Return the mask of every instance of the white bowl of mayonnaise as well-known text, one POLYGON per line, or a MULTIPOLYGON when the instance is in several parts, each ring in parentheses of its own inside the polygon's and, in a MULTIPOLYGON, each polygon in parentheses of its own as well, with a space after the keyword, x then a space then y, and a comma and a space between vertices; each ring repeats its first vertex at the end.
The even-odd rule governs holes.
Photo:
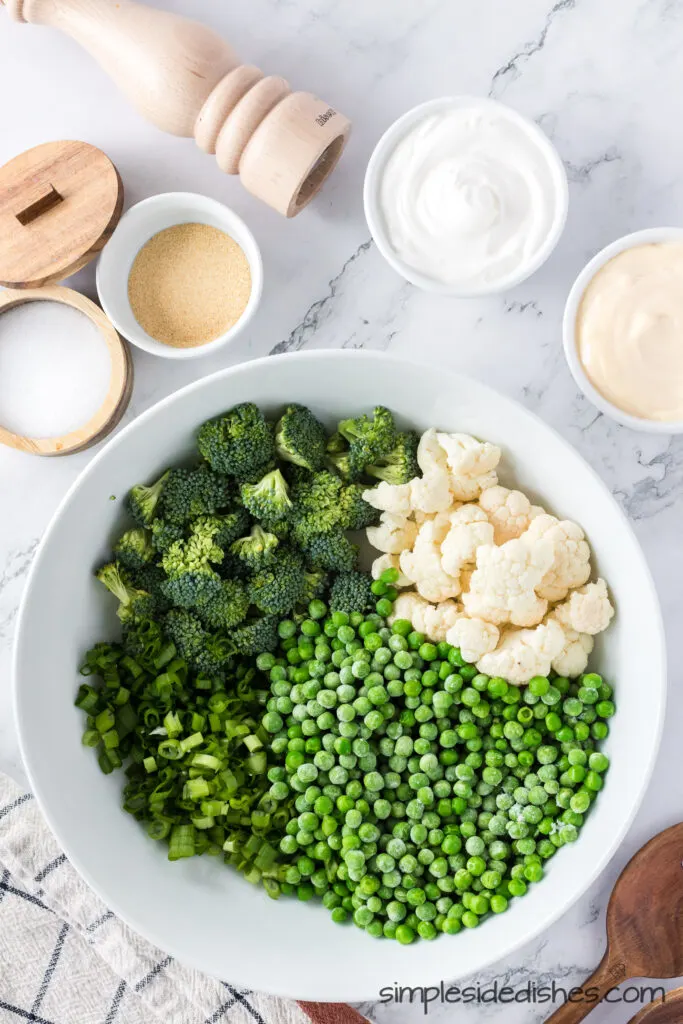
POLYGON ((569 201, 566 171, 552 143, 536 124, 502 103, 481 97, 458 96, 435 99, 408 111, 387 130, 375 148, 367 168, 364 190, 365 213, 374 241, 386 260, 407 280, 423 289, 461 297, 476 297, 504 292, 529 277, 544 263, 554 249, 564 229, 569 201))
POLYGON ((603 249, 589 262, 575 281, 568 298, 563 319, 563 342, 568 365, 576 383, 584 394, 601 412, 627 427, 644 432, 673 434, 683 433, 683 228, 662 227, 642 230, 620 238, 603 249))

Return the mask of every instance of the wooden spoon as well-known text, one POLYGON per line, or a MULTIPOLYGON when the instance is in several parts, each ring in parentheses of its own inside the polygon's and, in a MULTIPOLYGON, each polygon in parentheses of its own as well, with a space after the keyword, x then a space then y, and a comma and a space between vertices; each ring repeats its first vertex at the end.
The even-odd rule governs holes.
POLYGON ((630 1024, 679 1024, 683 1018, 683 987, 666 993, 665 1001, 657 1000, 651 1003, 642 1010, 631 1020, 630 1024))
MULTIPOLYGON (((627 979, 636 977, 669 978, 683 976, 683 822, 655 836, 629 862, 618 879, 609 902, 607 912, 607 950, 597 970, 582 986, 584 995, 590 989, 590 997, 566 1003, 547 1020, 546 1024, 578 1024, 614 988, 627 979)), ((678 1024, 683 1018, 680 1000, 677 1012, 673 1010, 673 1016, 647 1017, 647 1024, 678 1024)), ((658 1004, 653 1004, 652 1014, 658 1009, 658 1004)))

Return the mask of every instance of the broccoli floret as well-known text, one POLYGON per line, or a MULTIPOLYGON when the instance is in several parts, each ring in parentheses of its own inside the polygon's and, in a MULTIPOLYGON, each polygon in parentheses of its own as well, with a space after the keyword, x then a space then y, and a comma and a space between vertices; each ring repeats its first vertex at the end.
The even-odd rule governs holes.
POLYGON ((152 542, 157 552, 162 553, 166 552, 174 542, 184 539, 185 535, 185 526, 181 523, 171 522, 158 516, 151 524, 151 528, 152 542))
POLYGON ((157 621, 149 619, 141 619, 124 623, 122 641, 124 653, 135 659, 151 671, 157 672, 155 661, 162 651, 166 642, 161 627, 157 621))
POLYGON ((366 573, 354 571, 350 572, 340 572, 333 583, 330 593, 329 605, 331 611, 353 612, 352 611, 364 612, 372 608, 377 601, 372 591, 372 577, 366 573))
POLYGON ((325 429, 309 409, 300 405, 293 404, 289 406, 277 425, 275 438, 277 455, 284 461, 293 463, 311 471, 317 471, 323 467, 327 441, 325 429))
POLYGON ((162 613, 168 609, 169 605, 161 590, 161 586, 165 581, 166 577, 164 571, 158 564, 150 563, 138 569, 125 569, 123 572, 126 582, 130 582, 136 589, 148 592, 154 598, 156 614, 162 613))
POLYGON ((413 431, 398 433, 394 447, 386 454, 378 458, 374 464, 370 464, 365 467, 365 471, 370 475, 393 485, 403 484, 420 475, 420 470, 417 460, 417 450, 419 442, 419 436, 413 431))
POLYGON ((251 656, 273 651, 277 648, 279 641, 278 630, 278 617, 274 615, 267 615, 260 618, 250 620, 230 633, 230 639, 234 652, 246 656, 251 656))
POLYGON ((352 468, 360 466, 364 468, 368 465, 377 463, 378 459, 387 454, 393 448, 396 438, 395 422, 392 413, 384 407, 377 406, 372 418, 364 415, 342 421, 338 426, 338 431, 349 444, 349 457, 352 468))
POLYGON ((313 600, 322 596, 326 591, 329 578, 328 573, 321 569, 310 569, 305 572, 304 589, 300 599, 300 604, 306 606, 313 600))
POLYGON ((243 483, 240 492, 243 504, 255 518, 269 523, 273 523, 287 518, 292 508, 292 502, 289 495, 289 488, 280 470, 276 469, 270 472, 255 484, 243 483))
POLYGON ((132 488, 128 497, 128 508, 133 518, 142 526, 149 526, 155 517, 157 506, 169 477, 169 470, 157 482, 149 486, 143 485, 137 485, 132 488))
POLYGON ((292 610, 301 599, 305 585, 305 577, 303 560, 298 552, 280 548, 276 555, 273 564, 260 570, 251 577, 249 584, 249 595, 252 603, 261 611, 267 614, 283 615, 292 610))
POLYGON ((360 484, 350 484, 343 489, 341 497, 341 527, 352 530, 361 530, 379 522, 380 512, 363 499, 364 486, 360 484))
POLYGON ((344 451, 328 455, 327 463, 334 472, 346 483, 353 483, 358 481, 362 477, 364 470, 364 465, 359 459, 359 454, 357 450, 352 451, 348 449, 344 451))
POLYGON ((293 492, 294 505, 293 516, 293 526, 294 536, 298 544, 306 545, 311 537, 335 528, 340 522, 342 516, 341 501, 343 486, 338 477, 325 470, 313 475, 306 481, 299 484, 293 492))
POLYGON ((275 534, 264 531, 262 527, 257 524, 252 529, 250 535, 236 540, 232 545, 230 550, 236 557, 252 570, 264 568, 273 562, 275 558, 275 553, 279 544, 279 539, 275 534))
POLYGON ((168 578, 161 588, 162 592, 173 605, 183 608, 194 608, 209 601, 221 591, 221 579, 209 563, 220 563, 223 559, 223 550, 216 545, 214 540, 216 529, 203 521, 191 534, 188 540, 176 542, 163 557, 162 564, 168 578))
POLYGON ((233 645, 228 639, 206 631, 196 615, 184 609, 173 609, 165 617, 163 627, 166 635, 174 644, 179 655, 200 673, 214 677, 223 678, 224 672, 230 662, 233 651, 233 645))
POLYGON ((158 506, 160 515, 173 523, 180 524, 203 515, 212 515, 231 504, 231 484, 227 478, 211 471, 207 465, 201 465, 193 469, 177 468, 170 471, 158 506))
POLYGON ((124 580, 119 564, 111 563, 99 569, 96 574, 97 579, 119 600, 119 607, 117 613, 122 622, 128 622, 151 618, 155 611, 155 604, 153 596, 145 591, 139 590, 124 580))
POLYGON ((197 611, 203 623, 208 627, 218 630, 228 630, 238 625, 246 618, 250 602, 249 596, 246 585, 242 581, 233 579, 223 579, 220 590, 208 601, 199 605, 197 611))
POLYGON ((144 528, 139 527, 134 529, 126 531, 116 543, 113 550, 116 558, 120 565, 127 569, 139 569, 152 562, 155 556, 155 551, 150 532, 144 528))
POLYGON ((355 566, 358 554, 358 548, 351 543, 342 529, 337 528, 330 531, 312 536, 309 541, 304 547, 305 552, 311 564, 317 568, 340 572, 352 570, 355 566))
POLYGON ((200 654, 204 643, 206 634, 198 617, 185 609, 172 609, 165 617, 163 621, 163 629, 165 634, 174 644, 180 657, 192 664, 200 654))
POLYGON ((275 449, 272 429, 257 406, 247 402, 238 405, 221 417, 207 422, 200 429, 198 436, 198 446, 201 453, 215 471, 233 476, 241 481, 261 475, 274 457, 275 449))
POLYGON ((201 516, 193 524, 192 528, 194 533, 198 529, 209 529, 214 530, 214 541, 221 549, 226 550, 249 528, 250 518, 246 509, 241 506, 237 506, 234 511, 218 516, 201 516))

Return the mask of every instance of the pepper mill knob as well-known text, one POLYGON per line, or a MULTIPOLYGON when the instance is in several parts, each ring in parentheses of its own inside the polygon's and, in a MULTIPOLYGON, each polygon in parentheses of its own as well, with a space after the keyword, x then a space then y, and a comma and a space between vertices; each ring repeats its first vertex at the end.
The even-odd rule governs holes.
POLYGON ((292 92, 286 79, 265 75, 256 67, 241 64, 230 46, 209 28, 179 16, 127 0, 0 0, 15 21, 56 27, 74 38, 95 58, 143 116, 164 131, 180 136, 193 137, 204 152, 215 154, 220 168, 227 174, 238 174, 247 190, 287 217, 295 216, 313 198, 336 165, 346 143, 351 127, 349 120, 309 92, 292 92))

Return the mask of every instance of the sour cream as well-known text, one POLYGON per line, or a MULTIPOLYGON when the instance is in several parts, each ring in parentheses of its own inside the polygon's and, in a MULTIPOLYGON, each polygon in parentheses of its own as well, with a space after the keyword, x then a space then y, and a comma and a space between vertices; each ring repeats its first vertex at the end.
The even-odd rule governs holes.
POLYGON ((555 150, 538 127, 508 108, 492 101, 472 99, 464 103, 425 105, 425 113, 402 135, 385 162, 378 190, 379 213, 390 248, 401 263, 430 279, 463 294, 479 294, 516 284, 541 264, 560 236, 566 213, 566 175, 555 150))
POLYGON ((637 245, 614 256, 595 275, 587 286, 577 312, 576 339, 579 358, 586 374, 593 385, 605 398, 624 412, 637 417, 657 421, 683 421, 683 242, 663 242, 637 245))

